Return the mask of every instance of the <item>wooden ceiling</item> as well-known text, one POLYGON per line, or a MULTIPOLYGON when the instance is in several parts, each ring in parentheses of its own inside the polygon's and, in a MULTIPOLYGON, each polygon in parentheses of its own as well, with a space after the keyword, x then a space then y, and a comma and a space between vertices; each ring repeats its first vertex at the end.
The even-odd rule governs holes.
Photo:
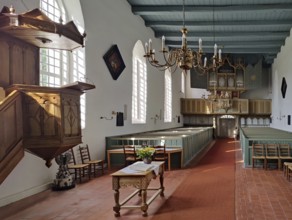
MULTIPOLYGON (((205 53, 213 53, 214 42, 221 48, 224 54, 230 54, 238 56, 242 56, 248 59, 256 58, 257 59, 262 58, 265 63, 271 64, 283 45, 285 44, 285 40, 290 34, 290 30, 292 26, 292 0, 219 0, 185 0, 185 25, 189 30, 187 38, 189 47, 198 48, 198 41, 200 37, 203 41, 203 49, 205 53)), ((180 30, 183 25, 183 0, 127 0, 131 6, 133 14, 141 17, 145 22, 145 26, 152 28, 157 38, 166 37, 166 44, 171 48, 181 47, 181 34, 180 30)))

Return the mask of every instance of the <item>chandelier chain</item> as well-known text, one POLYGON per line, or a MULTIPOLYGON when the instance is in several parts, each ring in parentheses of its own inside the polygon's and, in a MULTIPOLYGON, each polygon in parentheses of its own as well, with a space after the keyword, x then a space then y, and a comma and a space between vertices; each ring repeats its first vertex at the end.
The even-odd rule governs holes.
POLYGON ((183 28, 185 28, 185 0, 183 0, 183 28))
MULTIPOLYGON (((150 64, 158 69, 163 71, 168 69, 172 72, 176 71, 177 67, 181 68, 185 72, 191 69, 195 69, 197 73, 205 74, 211 70, 214 71, 222 65, 221 53, 221 49, 220 49, 217 57, 217 44, 214 45, 214 54, 211 60, 210 64, 207 64, 207 57, 203 57, 202 40, 203 39, 199 38, 199 46, 197 51, 193 49, 188 47, 187 42, 187 36, 188 30, 185 26, 185 0, 182 0, 183 26, 181 30, 182 35, 181 40, 182 43, 180 48, 173 48, 169 50, 165 47, 165 36, 162 36, 162 49, 158 52, 162 53, 164 63, 160 63, 155 56, 156 55, 155 51, 152 47, 152 41, 153 40, 149 39, 149 44, 145 42, 145 49, 146 51, 144 56, 150 64)), ((214 5, 214 0, 213 1, 213 26, 214 40, 215 42, 214 5)))

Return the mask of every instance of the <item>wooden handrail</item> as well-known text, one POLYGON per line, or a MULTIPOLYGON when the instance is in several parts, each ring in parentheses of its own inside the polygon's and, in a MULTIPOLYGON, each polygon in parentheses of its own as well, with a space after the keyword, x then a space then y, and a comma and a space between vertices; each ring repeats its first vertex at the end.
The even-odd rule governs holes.
POLYGON ((6 97, 0 102, 0 124, 1 122, 0 131, 0 185, 18 163, 22 159, 24 155, 24 149, 22 144, 23 136, 23 128, 22 105, 22 100, 21 93, 17 91, 13 91, 6 97))

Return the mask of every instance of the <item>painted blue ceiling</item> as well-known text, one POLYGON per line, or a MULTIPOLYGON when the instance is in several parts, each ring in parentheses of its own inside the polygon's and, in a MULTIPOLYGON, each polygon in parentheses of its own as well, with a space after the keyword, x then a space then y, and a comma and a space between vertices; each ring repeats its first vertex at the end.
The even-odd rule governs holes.
MULTIPOLYGON (((213 52, 214 42, 222 49, 223 53, 229 56, 241 56, 245 59, 262 58, 265 64, 271 64, 282 46, 285 42, 286 37, 290 36, 290 30, 292 26, 292 0, 185 0, 185 25, 188 30, 188 34, 187 38, 189 47, 198 48, 198 40, 200 37, 203 41, 203 49, 206 54, 213 52)), ((183 25, 183 0, 127 0, 131 6, 133 14, 140 16, 145 21, 145 25, 152 28, 157 38, 166 37, 166 44, 171 48, 181 47, 181 34, 180 30, 183 25)))

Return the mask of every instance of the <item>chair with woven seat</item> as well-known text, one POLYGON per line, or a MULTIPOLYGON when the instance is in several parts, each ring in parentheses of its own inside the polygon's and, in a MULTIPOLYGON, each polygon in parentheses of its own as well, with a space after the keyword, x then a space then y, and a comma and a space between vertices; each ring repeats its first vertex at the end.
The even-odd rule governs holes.
POLYGON ((255 166, 255 161, 263 160, 263 167, 265 170, 266 162, 265 149, 264 144, 253 144, 252 147, 252 168, 256 167, 255 166))
POLYGON ((277 165, 279 170, 280 168, 280 162, 278 149, 278 145, 276 144, 266 144, 265 151, 266 149, 266 163, 265 167, 267 170, 269 163, 269 161, 277 160, 277 165))
POLYGON ((288 144, 279 144, 279 165, 281 170, 282 166, 282 161, 286 162, 287 161, 292 161, 291 151, 290 149, 290 145, 288 144))
POLYGON ((82 181, 82 177, 85 177, 86 173, 88 175, 88 179, 90 179, 89 164, 81 164, 76 162, 76 160, 73 149, 71 147, 71 149, 67 151, 71 156, 71 158, 68 164, 68 169, 71 175, 72 174, 73 174, 75 178, 76 181, 78 178, 80 183, 82 181))
POLYGON ((288 180, 289 174, 289 167, 292 167, 292 162, 284 162, 283 165, 283 172, 284 178, 285 176, 288 180))
POLYGON ((292 176, 292 167, 291 163, 288 163, 286 170, 287 170, 286 175, 287 180, 290 181, 290 177, 292 176))
POLYGON ((88 145, 87 144, 83 146, 80 145, 79 148, 80 155, 82 163, 84 164, 88 164, 90 167, 90 172, 94 174, 92 175, 96 176, 97 173, 100 169, 101 171, 101 173, 104 174, 104 160, 92 160, 90 154, 88 145))
POLYGON ((127 145, 123 146, 123 147, 125 162, 125 166, 129 165, 135 162, 140 160, 140 159, 137 154, 136 151, 135 146, 133 145, 127 145))
POLYGON ((164 168, 167 160, 168 160, 168 157, 166 153, 166 149, 165 145, 159 145, 157 146, 152 147, 156 150, 155 151, 153 157, 153 161, 162 161, 166 162, 164 163, 164 168))

